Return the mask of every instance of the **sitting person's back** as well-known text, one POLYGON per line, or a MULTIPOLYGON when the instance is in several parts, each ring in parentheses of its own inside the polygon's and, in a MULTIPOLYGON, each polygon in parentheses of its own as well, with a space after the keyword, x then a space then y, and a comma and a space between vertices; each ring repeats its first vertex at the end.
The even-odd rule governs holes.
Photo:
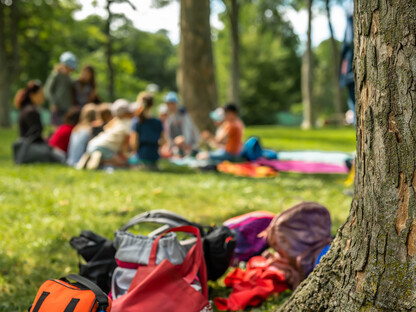
POLYGON ((86 152, 77 164, 77 169, 87 168, 88 169, 97 169, 101 164, 120 167, 121 166, 125 166, 127 163, 124 153, 124 149, 128 146, 128 140, 131 127, 132 117, 133 117, 130 104, 125 99, 118 99, 111 107, 112 113, 114 117, 104 128, 104 131, 99 134, 91 140, 88 144, 86 152))
POLYGON ((40 81, 30 81, 25 88, 18 91, 15 98, 15 104, 19 111, 19 140, 13 144, 13 154, 15 163, 19 164, 23 163, 46 162, 59 162, 61 163, 65 161, 65 156, 62 152, 58 153, 49 147, 42 137, 42 129, 41 116, 38 109, 44 102, 44 95, 42 86, 40 81))
POLYGON ((130 136, 130 145, 133 152, 136 152, 140 163, 147 165, 154 165, 160 157, 159 154, 159 144, 163 134, 163 126, 160 120, 150 116, 150 112, 153 105, 153 96, 147 96, 142 99, 141 105, 137 113, 137 117, 133 121, 132 128, 132 132, 130 136))
POLYGON ((227 138, 225 146, 225 150, 228 154, 239 156, 242 149, 243 142, 242 141, 243 137, 244 125, 240 119, 236 119, 236 120, 226 122, 224 126, 224 132, 227 133, 227 138))
POLYGON ((49 146, 56 148, 66 153, 67 153, 71 134, 75 126, 79 122, 80 114, 80 110, 76 107, 72 107, 67 113, 64 118, 64 123, 60 126, 58 128, 54 133, 49 140, 49 146))
POLYGON ((105 126, 103 131, 90 141, 89 145, 92 146, 103 148, 110 150, 114 153, 120 152, 125 138, 128 134, 130 130, 131 125, 131 121, 127 119, 116 117, 114 117, 112 121, 105 126))
POLYGON ((67 164, 71 166, 75 166, 81 158, 84 153, 85 153, 87 145, 92 136, 92 123, 96 118, 96 108, 94 104, 87 104, 81 109, 80 119, 78 123, 74 128, 71 134, 69 143, 68 147, 67 164))
POLYGON ((113 117, 110 109, 110 105, 106 103, 99 104, 97 110, 98 116, 97 120, 93 123, 92 132, 92 137, 95 137, 100 133, 104 131, 104 127, 111 121, 113 117))
POLYGON ((178 100, 175 92, 169 92, 165 98, 165 101, 169 111, 169 115, 167 118, 165 125, 165 130, 166 138, 168 141, 173 152, 179 154, 189 154, 197 149, 199 140, 199 132, 189 115, 184 108, 178 107, 178 100))
POLYGON ((41 83, 37 81, 30 81, 25 89, 21 89, 17 94, 15 99, 15 103, 19 110, 19 137, 24 138, 31 139, 32 142, 35 143, 43 142, 42 134, 43 128, 41 121, 41 117, 38 108, 43 102, 44 98, 41 83))

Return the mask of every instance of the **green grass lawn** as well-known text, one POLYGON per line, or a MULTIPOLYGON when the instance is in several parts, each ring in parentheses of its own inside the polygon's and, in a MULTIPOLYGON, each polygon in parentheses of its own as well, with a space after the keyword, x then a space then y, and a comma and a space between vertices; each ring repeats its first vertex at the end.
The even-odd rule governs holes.
MULTIPOLYGON (((0 130, 0 311, 27 311, 41 283, 47 278, 58 278, 71 272, 77 273, 77 254, 68 244, 69 239, 84 229, 93 230, 112 239, 115 230, 136 214, 152 209, 169 209, 197 222, 221 224, 226 219, 246 212, 263 209, 278 213, 298 202, 299 198, 316 201, 325 205, 331 212, 334 233, 348 215, 351 198, 343 194, 345 175, 306 175, 283 173, 272 179, 253 179, 237 178, 220 174, 192 172, 164 164, 166 171, 161 173, 118 171, 112 173, 79 171, 59 165, 42 165, 14 166, 11 159, 10 146, 16 136, 13 130, 0 130)), ((355 133, 353 129, 329 129, 306 131, 293 128, 269 127, 252 127, 247 130, 247 134, 261 136, 264 146, 282 150, 295 150, 312 149, 350 151, 355 150, 355 133)), ((260 307, 249 311, 272 311, 281 301, 273 298, 260 307)), ((225 290, 220 282, 214 285, 214 294, 223 294, 225 290)))

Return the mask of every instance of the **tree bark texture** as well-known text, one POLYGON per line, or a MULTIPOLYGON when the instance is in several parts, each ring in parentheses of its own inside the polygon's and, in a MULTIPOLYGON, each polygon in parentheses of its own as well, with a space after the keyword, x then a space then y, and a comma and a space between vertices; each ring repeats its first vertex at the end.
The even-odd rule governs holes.
POLYGON ((313 86, 312 82, 313 74, 312 46, 311 38, 312 26, 312 6, 313 0, 308 0, 307 4, 308 16, 307 42, 307 46, 302 66, 302 90, 303 112, 303 118, 302 129, 309 129, 315 125, 314 119, 312 97, 312 90, 313 86))
POLYGON ((209 118, 209 112, 217 107, 217 90, 214 67, 210 23, 210 0, 181 0, 181 16, 180 21, 181 37, 179 53, 180 53, 180 66, 179 85, 183 103, 187 109, 196 125, 200 130, 211 129, 212 131, 213 125, 209 118))
POLYGON ((228 14, 229 14, 231 29, 231 46, 232 56, 231 63, 230 80, 229 99, 237 105, 239 106, 241 105, 240 86, 240 63, 239 59, 240 45, 239 22, 239 17, 240 5, 238 0, 230 0, 231 4, 232 5, 228 6, 229 10, 228 14))
POLYGON ((106 8, 108 16, 107 20, 106 25, 105 33, 107 38, 106 47, 106 55, 108 74, 108 89, 110 101, 112 102, 115 100, 114 89, 114 69, 112 61, 112 57, 113 53, 112 43, 111 26, 113 15, 111 11, 111 6, 112 2, 111 0, 107 0, 106 8))
POLYGON ((3 4, 0 4, 0 127, 10 127, 11 125, 9 116, 10 106, 10 100, 11 85, 16 78, 19 71, 19 55, 18 32, 19 14, 17 1, 13 1, 9 8, 3 4))
POLYGON ((333 65, 334 71, 333 75, 334 101, 334 108, 336 119, 337 124, 342 125, 343 121, 342 94, 339 77, 339 66, 340 68, 339 57, 340 53, 338 50, 336 40, 335 40, 333 28, 331 20, 330 3, 329 5, 330 0, 326 0, 326 10, 328 22, 328 25, 330 33, 330 38, 333 57, 333 65))
POLYGON ((414 0, 383 1, 379 0, 355 0, 354 24, 355 48, 354 52, 357 120, 357 147, 355 193, 349 216, 345 224, 340 228, 328 254, 308 278, 296 290, 280 311, 416 311, 416 166, 415 162, 416 148, 416 66, 416 8, 414 0))

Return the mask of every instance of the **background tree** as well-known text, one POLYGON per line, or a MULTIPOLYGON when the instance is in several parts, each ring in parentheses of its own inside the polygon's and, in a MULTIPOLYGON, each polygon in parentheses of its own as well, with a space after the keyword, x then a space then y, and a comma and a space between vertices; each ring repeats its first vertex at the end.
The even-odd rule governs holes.
MULTIPOLYGON (((334 99, 336 91, 333 79, 329 79, 328 77, 333 77, 335 71, 339 71, 339 64, 334 65, 333 58, 333 52, 331 40, 327 39, 319 44, 319 46, 313 49, 314 57, 314 80, 313 97, 315 105, 315 110, 319 112, 319 121, 324 120, 329 120, 332 122, 338 122, 335 118, 336 112, 334 105, 334 99)), ((342 111, 346 111, 347 107, 347 100, 348 98, 346 90, 341 90, 341 99, 342 111)), ((341 46, 341 42, 335 41, 338 51, 341 46)))
POLYGON ((211 37, 210 18, 210 0, 181 0, 181 12, 180 23, 181 37, 179 51, 179 68, 178 83, 184 105, 189 109, 189 113, 200 130, 211 129, 213 126, 208 117, 210 111, 218 105, 217 92, 211 37))
POLYGON ((114 90, 114 69, 112 61, 113 51, 113 45, 112 40, 111 27, 115 17, 111 10, 111 5, 115 3, 126 3, 130 5, 133 10, 136 10, 136 8, 130 0, 107 0, 106 5, 106 10, 108 15, 107 18, 105 32, 107 38, 106 47, 106 57, 109 79, 108 88, 110 101, 115 101, 114 90))
MULTIPOLYGON (((283 6, 277 6, 274 0, 262 0, 254 2, 244 2, 240 9, 240 37, 241 51, 245 52, 240 54, 241 70, 241 101, 244 105, 241 110, 243 118, 246 124, 272 124, 276 123, 278 113, 289 110, 301 101, 300 86, 300 71, 301 61, 298 55, 299 45, 299 38, 294 32, 291 24, 283 18, 283 6)), ((226 28, 215 32, 215 50, 220 102, 224 103, 228 98, 228 94, 230 59, 230 30, 226 28)), ((228 15, 224 12, 220 17, 224 24, 228 25, 228 15)))
POLYGON ((349 216, 345 224, 340 228, 328 254, 313 272, 298 288, 280 311, 411 311, 416 309, 416 303, 414 295, 416 275, 416 171, 414 159, 416 148, 414 112, 416 108, 416 57, 415 53, 416 23, 416 7, 413 0, 399 0, 395 2, 356 0, 354 15, 355 74, 357 123, 357 147, 355 193, 349 216))
POLYGON ((340 55, 340 51, 338 48, 337 43, 335 39, 331 18, 330 0, 325 0, 325 5, 328 22, 328 26, 330 33, 330 39, 333 56, 332 58, 333 62, 333 77, 334 99, 335 116, 338 125, 342 125, 343 121, 343 113, 342 96, 342 92, 340 84, 339 74, 340 60, 339 62, 340 55))
POLYGON ((18 25, 20 17, 18 10, 18 6, 17 1, 13 1, 9 7, 0 3, 0 126, 5 127, 10 127, 9 112, 9 102, 11 87, 18 74, 20 61, 18 37, 18 25))
POLYGON ((240 28, 239 24, 240 14, 240 6, 242 5, 241 0, 222 0, 225 5, 227 14, 229 19, 231 40, 231 59, 230 74, 229 91, 228 97, 229 101, 236 103, 237 105, 241 105, 240 78, 240 28))
POLYGON ((312 30, 312 6, 313 0, 307 0, 308 24, 307 33, 307 37, 306 50, 303 58, 302 65, 302 91, 303 113, 303 121, 302 126, 305 130, 315 126, 314 114, 313 107, 313 98, 312 94, 313 88, 313 65, 312 42, 311 36, 312 30))

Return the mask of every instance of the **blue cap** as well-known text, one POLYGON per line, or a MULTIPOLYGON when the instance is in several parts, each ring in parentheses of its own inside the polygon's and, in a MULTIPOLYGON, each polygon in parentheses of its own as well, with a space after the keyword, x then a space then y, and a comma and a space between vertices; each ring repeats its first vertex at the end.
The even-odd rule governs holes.
POLYGON ((166 103, 178 103, 178 97, 176 93, 176 92, 171 91, 167 93, 164 99, 166 103))
POLYGON ((73 70, 75 70, 77 67, 77 59, 75 55, 71 52, 67 52, 69 51, 65 52, 60 56, 60 63, 62 63, 64 64, 73 70))

